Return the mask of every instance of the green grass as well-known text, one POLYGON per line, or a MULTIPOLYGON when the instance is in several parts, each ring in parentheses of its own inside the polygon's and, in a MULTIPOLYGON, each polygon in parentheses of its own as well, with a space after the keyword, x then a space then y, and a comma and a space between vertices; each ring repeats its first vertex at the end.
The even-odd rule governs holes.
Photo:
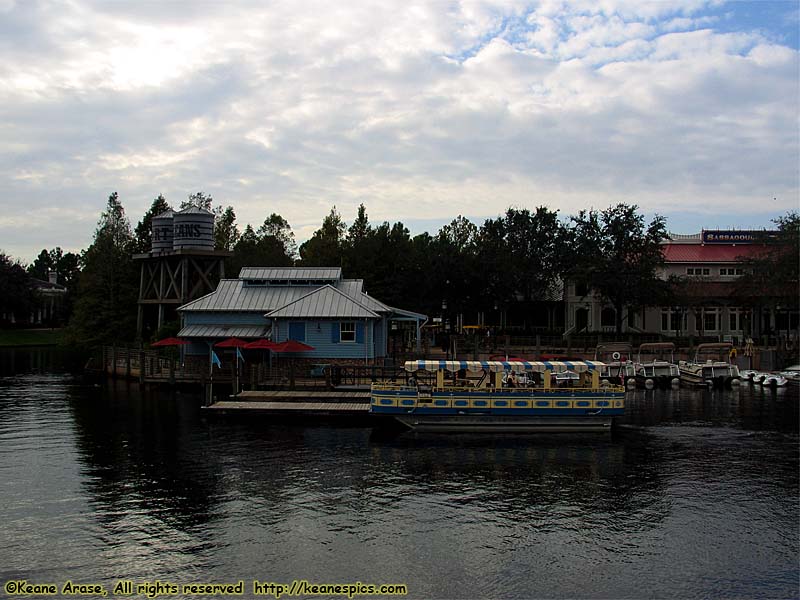
POLYGON ((11 330, 0 330, 0 347, 38 346, 51 345, 56 345, 60 343, 62 338, 62 334, 60 330, 44 329, 13 329, 11 330))

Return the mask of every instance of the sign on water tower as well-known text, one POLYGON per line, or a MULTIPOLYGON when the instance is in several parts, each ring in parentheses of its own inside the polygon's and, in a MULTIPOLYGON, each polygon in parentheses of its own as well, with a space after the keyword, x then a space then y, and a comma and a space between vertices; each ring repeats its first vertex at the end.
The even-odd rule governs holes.
POLYGON ((171 253, 173 249, 173 223, 174 213, 172 210, 168 210, 152 218, 151 241, 151 251, 155 254, 171 253))
POLYGON ((174 214, 173 223, 173 250, 214 250, 214 217, 213 213, 198 207, 191 206, 174 214))

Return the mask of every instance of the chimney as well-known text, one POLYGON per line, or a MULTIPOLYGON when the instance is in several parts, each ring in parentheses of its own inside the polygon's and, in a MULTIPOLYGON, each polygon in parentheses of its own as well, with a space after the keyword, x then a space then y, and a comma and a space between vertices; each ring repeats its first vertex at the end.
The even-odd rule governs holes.
POLYGON ((48 280, 50 284, 56 285, 57 283, 58 274, 57 271, 53 270, 49 270, 48 273, 48 280))

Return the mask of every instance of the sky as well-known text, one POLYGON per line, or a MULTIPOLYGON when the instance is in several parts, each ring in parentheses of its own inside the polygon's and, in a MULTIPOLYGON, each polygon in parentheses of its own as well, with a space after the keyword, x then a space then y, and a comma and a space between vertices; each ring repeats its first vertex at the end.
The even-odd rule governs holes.
POLYGON ((673 233, 770 227, 774 218, 800 208, 800 62, 798 58, 799 2, 639 1, 446 2, 210 1, 0 0, 0 251, 29 263, 43 247, 79 251, 88 246, 110 193, 117 192, 134 226, 160 193, 175 207, 197 190, 212 195, 217 204, 234 207, 241 230, 276 212, 288 220, 299 243, 311 236, 334 205, 349 225, 363 202, 372 223, 402 221, 412 233, 434 232, 460 214, 479 225, 511 208, 546 206, 566 218, 583 209, 603 209, 620 202, 637 205, 648 220, 662 214, 673 233))

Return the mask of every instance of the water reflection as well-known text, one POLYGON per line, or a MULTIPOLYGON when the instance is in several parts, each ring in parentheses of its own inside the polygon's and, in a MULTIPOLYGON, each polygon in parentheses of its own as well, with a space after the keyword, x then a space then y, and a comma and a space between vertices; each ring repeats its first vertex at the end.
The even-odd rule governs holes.
POLYGON ((64 374, 0 377, 0 477, 4 478, 0 516, 9 541, 0 548, 0 576, 52 581, 72 577, 109 582, 117 578, 208 581, 240 578, 407 582, 414 597, 491 597, 790 596, 796 592, 798 542, 795 534, 798 496, 797 396, 745 388, 732 391, 631 391, 624 425, 610 437, 378 435, 367 428, 287 425, 264 420, 234 421, 204 418, 197 398, 120 384, 90 388, 64 374))

